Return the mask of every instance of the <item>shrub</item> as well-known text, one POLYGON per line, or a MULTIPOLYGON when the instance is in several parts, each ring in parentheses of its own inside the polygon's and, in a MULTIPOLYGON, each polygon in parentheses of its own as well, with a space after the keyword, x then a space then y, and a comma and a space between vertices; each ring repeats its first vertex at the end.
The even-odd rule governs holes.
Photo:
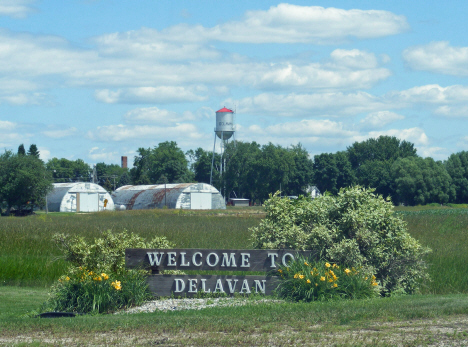
POLYGON ((96 238, 93 243, 89 243, 82 237, 73 237, 63 234, 55 234, 52 239, 61 249, 67 261, 71 262, 73 267, 81 267, 96 272, 100 271, 108 273, 122 274, 126 272, 125 263, 125 248, 172 248, 175 246, 164 237, 155 237, 152 241, 147 241, 143 238, 133 233, 129 233, 125 230, 119 233, 114 233, 109 230, 103 232, 101 238, 96 238))
POLYGON ((40 311, 58 311, 88 313, 107 313, 119 309, 141 304, 152 296, 148 289, 145 273, 138 271, 128 271, 118 276, 114 274, 98 273, 81 268, 70 271, 67 275, 60 278, 57 284, 52 286, 49 300, 45 303, 40 311))
POLYGON ((381 286, 381 293, 385 295, 393 293, 414 293, 422 280, 428 279, 426 262, 422 259, 430 250, 420 245, 407 231, 405 222, 393 212, 393 206, 390 200, 374 194, 372 189, 366 189, 358 186, 340 190, 337 196, 322 196, 313 200, 305 198, 295 200, 281 199, 276 193, 265 202, 266 217, 259 226, 251 229, 255 248, 268 249, 282 248, 314 251, 315 259, 362 268, 367 273, 374 273, 381 286))
POLYGON ((303 301, 307 302, 321 300, 329 300, 338 298, 355 299, 362 299, 378 296, 379 291, 379 287, 375 276, 366 272, 361 268, 357 269, 353 267, 340 266, 335 263, 331 264, 325 261, 316 261, 307 260, 303 257, 299 257, 285 266, 279 266, 278 272, 281 280, 277 290, 278 297, 293 301, 303 301))

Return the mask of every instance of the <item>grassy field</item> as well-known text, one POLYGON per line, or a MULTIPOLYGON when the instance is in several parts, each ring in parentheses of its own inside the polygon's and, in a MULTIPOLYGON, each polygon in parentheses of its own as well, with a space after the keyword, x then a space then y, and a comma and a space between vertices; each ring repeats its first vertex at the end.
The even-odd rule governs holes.
POLYGON ((427 207, 396 208, 397 213, 408 223, 409 232, 423 244, 434 250, 426 259, 430 265, 431 282, 423 283, 422 295, 371 300, 304 304, 281 303, 267 304, 253 304, 242 307, 128 315, 87 316, 61 319, 34 319, 24 315, 37 308, 46 299, 48 286, 62 274, 66 266, 50 237, 56 232, 69 233, 91 238, 108 229, 119 231, 125 229, 146 237, 165 236, 179 247, 222 248, 251 248, 249 228, 258 224, 264 215, 260 208, 248 210, 231 208, 225 211, 207 211, 199 212, 167 210, 114 212, 93 214, 40 214, 23 218, 0 217, 0 283, 4 284, 0 289, 0 345, 36 346, 125 345, 145 346, 158 345, 248 345, 375 346, 419 346, 439 344, 464 346, 468 344, 468 251, 468 208, 427 207))
POLYGON ((209 248, 244 249, 251 248, 250 234, 247 229, 256 225, 264 215, 260 209, 249 210, 247 214, 245 209, 234 208, 224 211, 209 212, 207 211, 195 212, 179 210, 160 210, 105 212, 90 214, 62 214, 58 213, 42 214, 26 217, 0 217, 0 283, 4 285, 48 286, 61 275, 66 267, 65 262, 60 259, 61 254, 55 244, 51 242, 52 235, 57 232, 83 236, 88 239, 96 237, 103 231, 110 229, 117 232, 125 229, 138 234, 149 239, 155 236, 164 236, 181 248, 209 248))

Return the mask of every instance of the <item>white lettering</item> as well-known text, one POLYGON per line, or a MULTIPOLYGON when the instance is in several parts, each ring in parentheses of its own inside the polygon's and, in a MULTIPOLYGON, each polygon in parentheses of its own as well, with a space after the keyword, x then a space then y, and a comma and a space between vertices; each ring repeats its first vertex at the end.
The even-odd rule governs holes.
POLYGON ((234 293, 236 285, 238 281, 238 279, 234 279, 234 280, 234 284, 233 286, 231 282, 233 281, 232 279, 226 279, 226 280, 228 284, 229 292, 230 294, 234 293))
POLYGON ((161 262, 164 252, 147 252, 147 253, 149 260, 151 266, 159 266, 161 262), (159 254, 159 259, 158 257, 159 254))
POLYGON ((239 293, 244 293, 249 294, 251 293, 248 283, 247 279, 244 279, 241 289, 239 293))
POLYGON ((167 255, 167 266, 175 266, 177 265, 175 261, 176 252, 168 252, 167 255))
POLYGON ((216 283, 216 285, 214 291, 214 292, 218 292, 218 291, 222 293, 224 293, 225 292, 222 284, 222 280, 220 279, 218 279, 216 283))
POLYGON ((199 256, 201 259, 202 255, 202 253, 201 252, 198 252, 194 253, 192 257, 192 261, 193 265, 197 266, 201 266, 202 264, 201 260, 198 264, 196 261, 196 257, 199 256))
POLYGON ((294 257, 293 255, 289 253, 285 253, 282 258, 282 262, 283 266, 287 266, 286 259, 286 257, 290 257, 292 262, 293 260, 294 262, 294 257))
POLYGON ((214 267, 218 264, 219 260, 219 256, 215 253, 210 253, 207 255, 206 262, 210 267, 214 267), (215 262, 213 265, 210 261, 210 256, 212 256, 212 254, 215 258, 215 262))
POLYGON ((255 286, 255 292, 258 293, 260 288, 260 292, 264 294, 265 294, 265 292, 266 280, 261 280, 262 283, 260 283, 260 280, 254 280, 255 286))
POLYGON ((191 293, 197 293, 197 279, 190 279, 188 280, 189 282, 189 288, 188 292, 191 293))
POLYGON ((229 257, 228 254, 228 253, 223 253, 223 258, 222 262, 221 267, 237 267, 235 260, 235 253, 230 253, 229 257))
POLYGON ((181 252, 180 255, 181 259, 181 263, 180 266, 190 266, 190 262, 186 262, 185 258, 186 252, 181 252))
POLYGON ((270 257, 271 262, 271 266, 269 267, 276 268, 275 260, 278 256, 278 254, 276 253, 268 253, 267 256, 270 257))
POLYGON ((175 279, 175 292, 182 292, 185 288, 185 284, 183 280, 184 279, 175 279))
POLYGON ((204 292, 208 293, 211 292, 211 289, 208 289, 207 291, 206 286, 206 279, 201 279, 203 293, 204 292))
POLYGON ((250 255, 249 253, 241 253, 241 266, 239 267, 250 267, 249 261, 250 255))

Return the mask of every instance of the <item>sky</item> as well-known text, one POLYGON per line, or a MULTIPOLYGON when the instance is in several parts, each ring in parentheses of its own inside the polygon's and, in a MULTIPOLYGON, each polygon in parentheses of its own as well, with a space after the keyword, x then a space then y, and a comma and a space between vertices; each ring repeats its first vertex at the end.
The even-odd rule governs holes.
POLYGON ((468 149, 468 20, 468 2, 464 0, 445 2, 428 0, 396 1, 305 1, 283 2, 264 1, 82 0, 0 0, 0 149, 16 151, 22 142, 28 150, 30 144, 36 144, 44 161, 53 158, 81 159, 90 164, 101 162, 120 164, 120 156, 128 156, 131 164, 138 148, 149 148, 165 141, 175 141, 182 150, 201 148, 212 151, 214 139, 215 112, 224 106, 235 111, 236 140, 279 145, 286 147, 300 143, 312 155, 342 151, 354 143, 384 135, 393 136, 414 143, 420 156, 443 160, 452 154, 468 149))

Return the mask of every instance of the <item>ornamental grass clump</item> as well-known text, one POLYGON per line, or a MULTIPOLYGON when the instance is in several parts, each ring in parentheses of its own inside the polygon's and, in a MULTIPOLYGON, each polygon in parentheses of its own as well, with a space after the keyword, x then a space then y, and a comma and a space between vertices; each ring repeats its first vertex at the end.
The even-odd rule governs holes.
POLYGON ((315 199, 301 198, 296 200, 284 199, 276 194, 265 202, 266 217, 259 226, 251 229, 255 248, 264 249, 285 249, 312 250, 316 261, 324 259, 337 264, 346 264, 376 276, 382 295, 405 294, 415 293, 423 282, 429 279, 424 257, 431 250, 424 247, 407 232, 406 224, 399 215, 394 213, 392 202, 373 193, 374 189, 366 189, 358 186, 340 190, 337 196, 324 195, 315 199))
POLYGON ((284 299, 292 301, 301 301, 305 302, 330 300, 337 299, 362 299, 375 297, 379 295, 380 288, 375 276, 366 272, 361 268, 343 266, 325 261, 315 261, 307 260, 302 257, 298 257, 297 259, 289 263, 288 266, 280 266, 276 273, 280 279, 280 283, 277 289, 278 296, 284 299))

